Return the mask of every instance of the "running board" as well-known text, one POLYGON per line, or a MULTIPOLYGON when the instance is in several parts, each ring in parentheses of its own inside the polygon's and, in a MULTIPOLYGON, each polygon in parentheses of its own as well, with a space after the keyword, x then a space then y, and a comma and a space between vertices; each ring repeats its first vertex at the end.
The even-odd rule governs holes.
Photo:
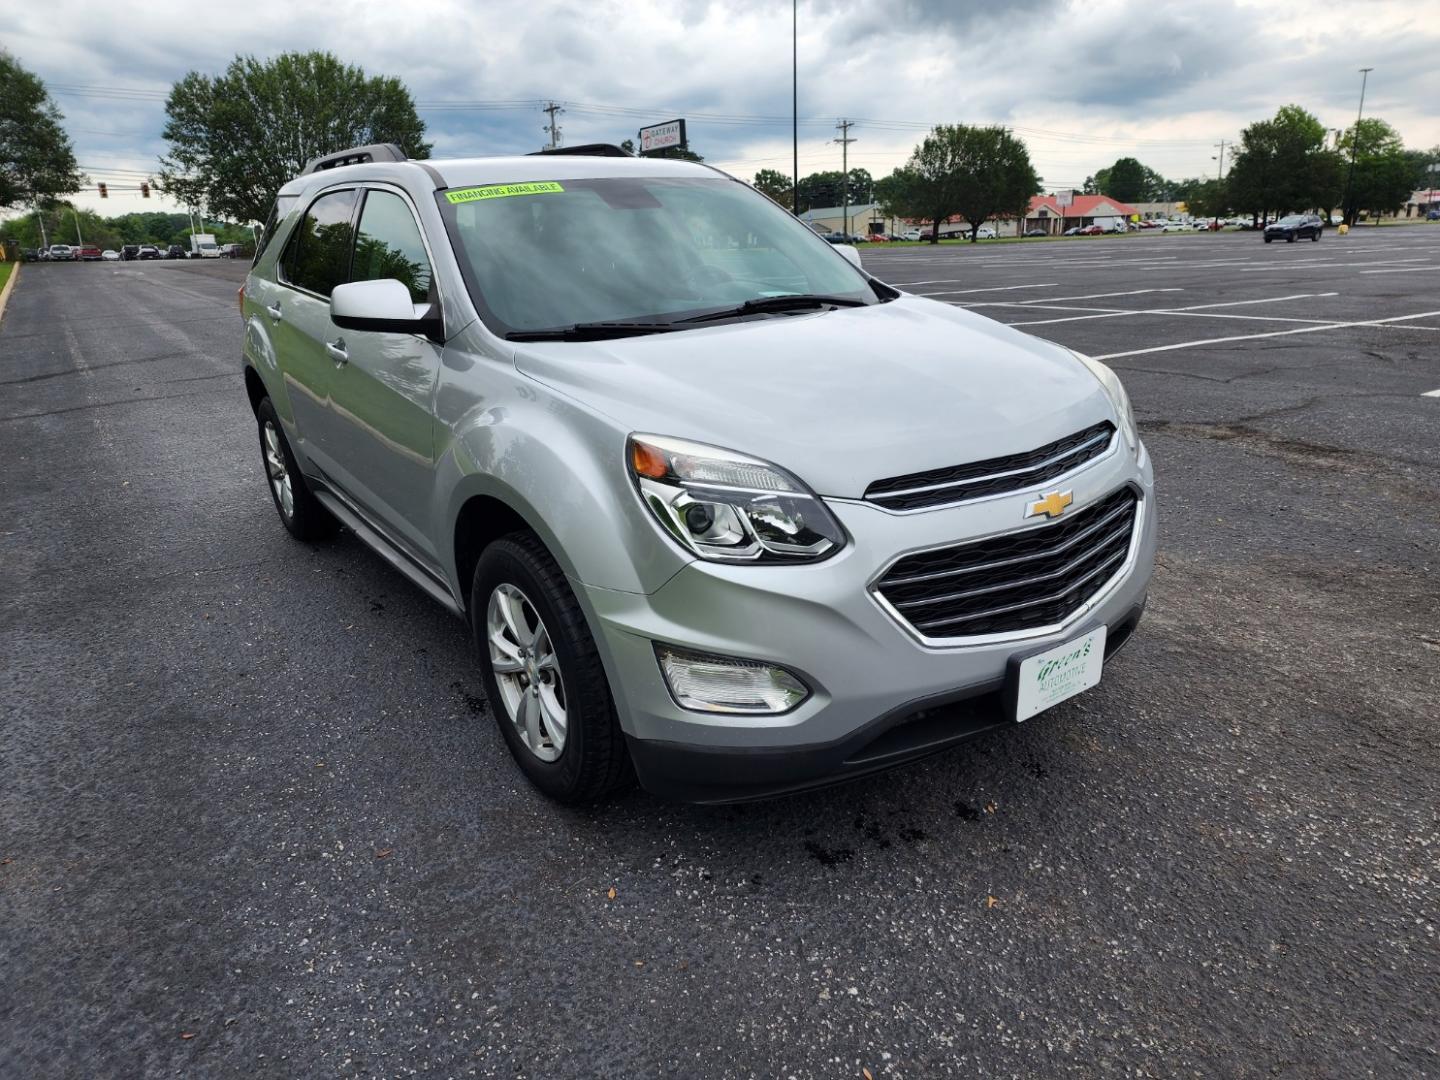
POLYGON ((343 501, 321 484, 311 480, 311 489, 318 501, 343 524, 357 534, 359 538, 397 570, 445 608, 463 619, 466 612, 456 601, 447 587, 370 525, 343 501))

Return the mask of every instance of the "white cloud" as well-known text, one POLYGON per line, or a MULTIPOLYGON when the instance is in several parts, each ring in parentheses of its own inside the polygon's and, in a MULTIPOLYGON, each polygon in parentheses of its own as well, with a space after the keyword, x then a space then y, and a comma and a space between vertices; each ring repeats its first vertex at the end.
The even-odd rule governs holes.
MULTIPOLYGON (((921 133, 910 125, 947 121, 1009 123, 1025 137, 1042 174, 1053 187, 1074 183, 1126 153, 1169 175, 1197 175, 1214 169, 1212 144, 1293 100, 1335 128, 1353 121, 1360 66, 1374 66, 1365 111, 1393 122, 1413 147, 1440 144, 1439 30, 1414 4, 1367 0, 1361 17, 1353 0, 1083 0, 893 0, 811 0, 800 7, 800 169, 839 168, 832 118, 860 117, 851 161, 880 176, 902 161, 921 133)), ((86 171, 119 187, 130 170, 150 170, 162 149, 163 92, 189 69, 218 73, 237 51, 264 56, 289 49, 326 49, 368 71, 400 76, 420 103, 554 98, 570 103, 562 122, 568 142, 622 140, 643 121, 607 107, 638 108, 653 121, 686 114, 695 148, 745 178, 761 167, 790 171, 790 6, 761 0, 626 0, 494 0, 483 5, 439 0, 315 4, 254 0, 243 8, 154 0, 139 5, 55 0, 9 11, 0 42, 53 85, 86 171), (149 89, 152 99, 82 96, 59 85, 149 89)), ((438 154, 517 152, 539 148, 545 117, 535 108, 466 111, 423 109, 438 154)), ((158 207, 118 193, 105 204, 89 196, 80 201, 108 212, 158 207)))

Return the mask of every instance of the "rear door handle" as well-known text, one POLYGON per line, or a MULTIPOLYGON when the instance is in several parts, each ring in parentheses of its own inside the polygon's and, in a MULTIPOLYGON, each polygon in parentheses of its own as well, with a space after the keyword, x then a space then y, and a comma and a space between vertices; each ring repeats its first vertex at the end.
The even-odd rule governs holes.
POLYGON ((278 302, 273 305, 267 306, 265 310, 270 317, 277 322, 281 320, 282 316, 282 312, 280 304, 278 302))
POLYGON ((348 353, 343 338, 338 338, 333 342, 327 342, 325 346, 327 352, 337 365, 342 365, 348 363, 348 353))

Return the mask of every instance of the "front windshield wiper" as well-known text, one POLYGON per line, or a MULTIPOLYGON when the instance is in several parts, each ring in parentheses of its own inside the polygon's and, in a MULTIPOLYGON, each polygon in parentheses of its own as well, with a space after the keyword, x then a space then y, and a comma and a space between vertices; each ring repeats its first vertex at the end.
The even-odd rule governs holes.
POLYGON ((506 339, 513 341, 588 341, 668 332, 680 329, 674 322, 595 321, 578 323, 568 326, 534 330, 513 331, 506 334, 506 339))
POLYGON ((735 307, 700 314, 679 320, 684 323, 695 323, 736 317, 754 314, 809 310, 825 307, 848 307, 867 306, 867 301, 848 297, 807 294, 790 294, 751 299, 735 307))

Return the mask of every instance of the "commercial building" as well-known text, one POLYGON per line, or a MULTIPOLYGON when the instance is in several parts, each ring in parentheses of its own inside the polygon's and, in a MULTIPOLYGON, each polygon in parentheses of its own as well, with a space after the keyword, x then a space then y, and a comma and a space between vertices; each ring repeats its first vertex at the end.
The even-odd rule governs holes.
POLYGON ((799 219, 822 233, 839 232, 862 235, 900 231, 907 226, 898 219, 884 215, 878 203, 850 204, 846 217, 846 208, 839 206, 813 208, 802 213, 799 219))
POLYGON ((1096 225, 1109 229, 1120 227, 1138 213, 1135 207, 1102 195, 1073 194, 1071 205, 1061 207, 1055 195, 1033 196, 1024 223, 1024 231, 1042 229, 1050 235, 1061 235, 1069 228, 1096 225))

